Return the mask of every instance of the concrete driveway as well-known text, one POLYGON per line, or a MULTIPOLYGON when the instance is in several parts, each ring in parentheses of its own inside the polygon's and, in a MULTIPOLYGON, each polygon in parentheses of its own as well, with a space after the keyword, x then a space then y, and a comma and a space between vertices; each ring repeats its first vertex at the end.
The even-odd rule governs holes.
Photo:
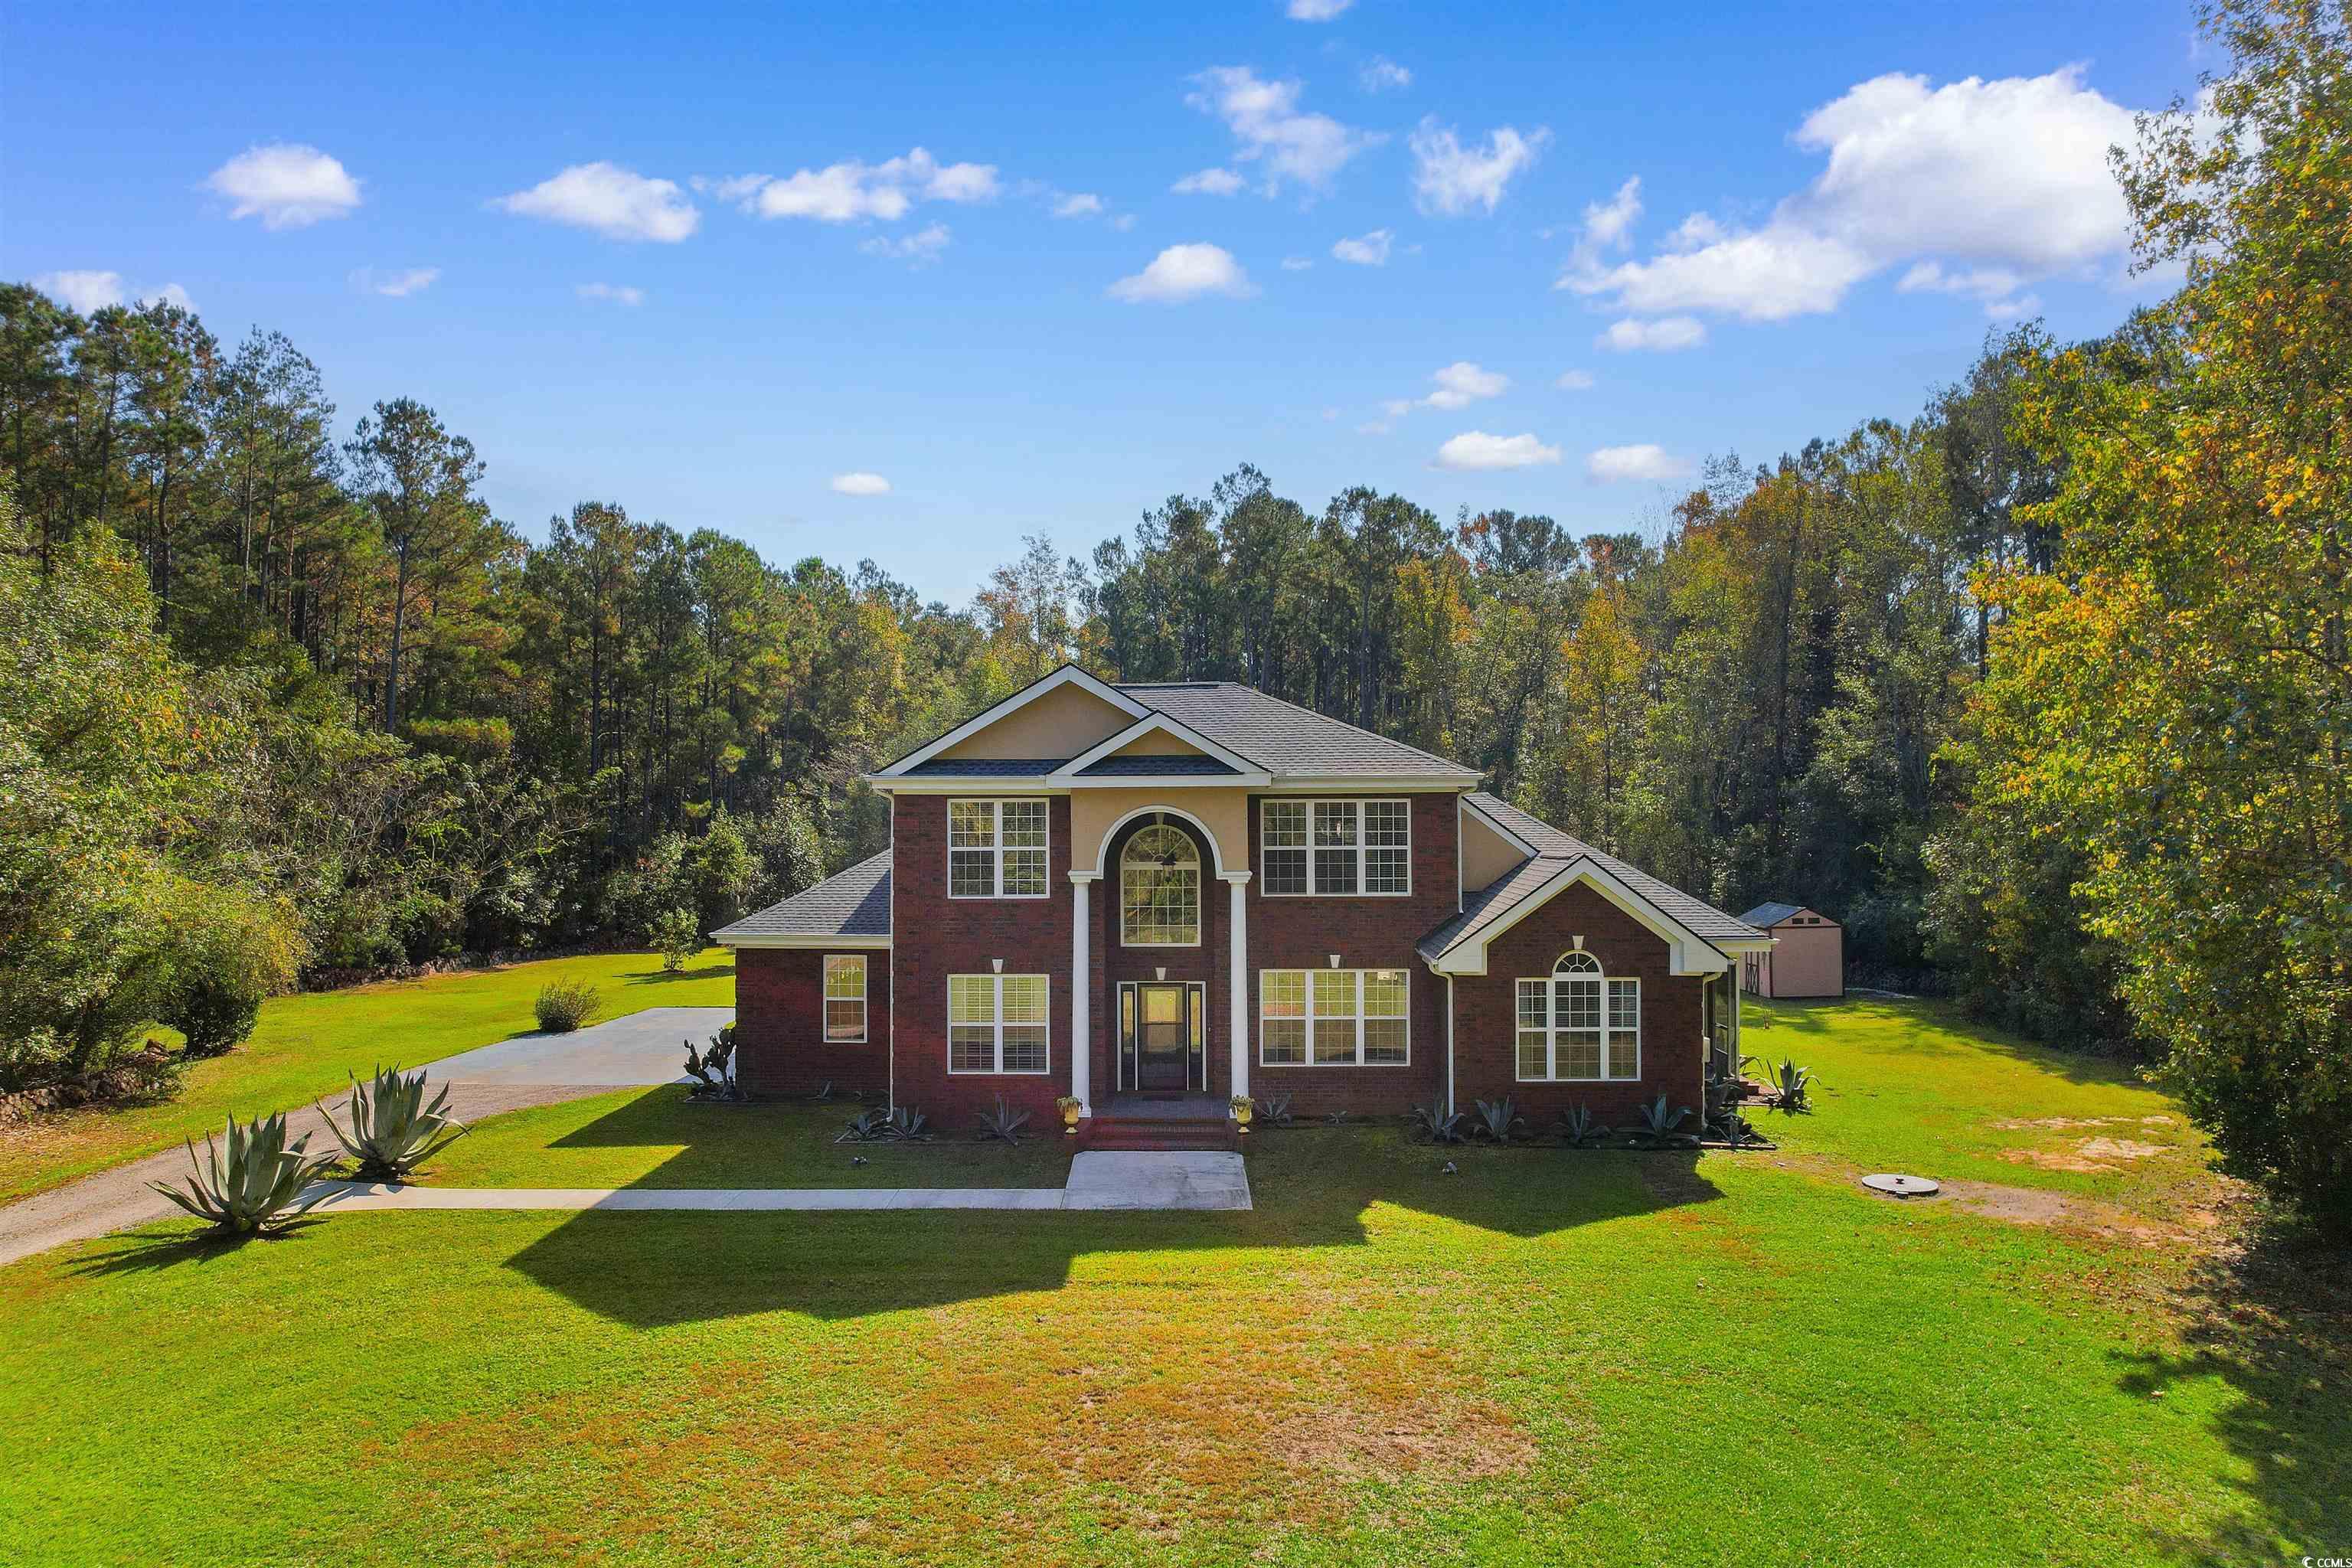
POLYGON ((566 1034, 530 1033, 431 1063, 431 1077, 454 1083, 568 1084, 615 1087, 660 1084, 685 1079, 683 1042, 691 1040, 698 1049, 734 1017, 732 1007, 654 1007, 566 1034))
MULTIPOLYGON (((698 1047, 734 1016, 729 1007, 660 1007, 635 1013, 566 1035, 525 1035, 427 1064, 430 1079, 451 1086, 450 1111, 462 1121, 583 1098, 623 1087, 659 1085, 684 1079, 682 1039, 694 1039, 698 1047)), ((121 1165, 0 1207, 0 1265, 62 1245, 180 1213, 145 1185, 149 1180, 178 1181, 188 1172, 189 1155, 175 1149, 121 1165)), ((299 1108, 240 1107, 240 1116, 287 1108, 289 1134, 310 1133, 311 1152, 323 1153, 337 1150, 320 1111, 307 1104, 299 1108)), ((340 1109, 341 1092, 325 1097, 340 1109)))

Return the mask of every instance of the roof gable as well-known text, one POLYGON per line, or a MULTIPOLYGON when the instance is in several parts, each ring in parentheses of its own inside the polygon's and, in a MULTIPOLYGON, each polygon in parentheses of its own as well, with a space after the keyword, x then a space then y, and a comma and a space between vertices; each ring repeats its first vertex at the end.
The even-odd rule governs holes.
POLYGON ((1148 778, 1175 776, 1216 776, 1236 784, 1263 784, 1272 781, 1252 758, 1225 746, 1167 714, 1153 711, 1077 755, 1055 772, 1056 779, 1148 778))
POLYGON ((1051 765, 1036 770, 1042 773, 1140 720, 1148 710, 1142 703, 1072 665, 1065 665, 876 773, 877 778, 906 776, 933 760, 969 763, 1045 758, 1051 765))
POLYGON ((1353 776, 1385 781, 1409 781, 1432 788, 1460 788, 1476 784, 1481 773, 1233 681, 1203 681, 1125 685, 1119 690, 1228 751, 1247 758, 1269 774, 1327 780, 1353 776))

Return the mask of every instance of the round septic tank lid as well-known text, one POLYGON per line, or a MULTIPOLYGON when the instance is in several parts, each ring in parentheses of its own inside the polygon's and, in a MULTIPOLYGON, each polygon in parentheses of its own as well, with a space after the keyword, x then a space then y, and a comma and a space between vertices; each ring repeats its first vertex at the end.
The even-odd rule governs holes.
POLYGON ((1862 1178, 1864 1185, 1878 1192, 1899 1198, 1931 1196, 1939 1192, 1939 1183, 1930 1179, 1902 1173, 1874 1173, 1862 1178))

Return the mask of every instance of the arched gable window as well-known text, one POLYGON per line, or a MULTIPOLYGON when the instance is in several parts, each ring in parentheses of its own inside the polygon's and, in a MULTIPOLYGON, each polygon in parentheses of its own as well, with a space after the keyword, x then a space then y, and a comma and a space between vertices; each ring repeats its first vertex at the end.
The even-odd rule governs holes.
POLYGON ((1517 984, 1517 1076, 1520 1081, 1626 1081, 1640 1078, 1640 980, 1608 976, 1595 955, 1579 949, 1561 955, 1549 977, 1519 979, 1517 984))
POLYGON ((1198 946, 1201 942, 1201 868, 1197 848, 1188 833, 1163 822, 1145 826, 1129 837, 1120 857, 1121 934, 1124 946, 1198 946))

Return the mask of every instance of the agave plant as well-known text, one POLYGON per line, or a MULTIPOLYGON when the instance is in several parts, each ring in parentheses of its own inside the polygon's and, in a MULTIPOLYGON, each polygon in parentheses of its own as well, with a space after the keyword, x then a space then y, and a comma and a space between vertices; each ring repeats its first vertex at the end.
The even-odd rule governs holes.
POLYGON ((1811 1110, 1810 1095, 1814 1080, 1811 1069, 1795 1064, 1791 1058, 1785 1058, 1769 1073, 1774 1106, 1780 1110, 1790 1114, 1808 1112, 1811 1110))
POLYGON ((911 1107, 901 1107, 889 1112, 886 1136, 898 1141, 923 1142, 931 1139, 927 1115, 919 1109, 911 1107))
POLYGON ((1611 1129, 1599 1123, 1588 1106, 1580 1103, 1562 1114, 1559 1123, 1559 1133, 1570 1147, 1583 1147, 1608 1136, 1611 1129))
POLYGON ((1496 1100, 1475 1100, 1475 1103, 1477 1116, 1474 1131, 1497 1142, 1509 1142, 1524 1130, 1524 1119, 1517 1112, 1515 1100, 1507 1095, 1496 1100))
POLYGON ((1292 1109, 1292 1095, 1279 1094, 1255 1100, 1255 1109, 1257 1119, 1267 1126, 1288 1127, 1294 1125, 1295 1118, 1292 1109))
POLYGON ((1349 1124, 1350 1114, 1346 1109, 1339 1109, 1327 1113, 1325 1120, 1327 1126, 1339 1127, 1349 1124))
POLYGON ((891 1118, 888 1112, 879 1108, 868 1108, 863 1110, 846 1123, 843 1132, 836 1137, 836 1142, 872 1142, 884 1141, 890 1137, 891 1118))
POLYGON ((1457 1112, 1443 1111, 1433 1106, 1416 1106, 1412 1113, 1414 1124, 1430 1142, 1441 1143, 1456 1143, 1465 1142, 1465 1117, 1457 1112))
POLYGON ((992 1111, 983 1113, 978 1131, 982 1140, 998 1139, 1018 1145, 1020 1129, 1032 1119, 1029 1110, 1015 1111, 1009 1107, 1002 1094, 995 1097, 995 1106, 992 1111))
POLYGON ((1669 1107, 1667 1096, 1662 1091, 1654 1101, 1638 1108, 1642 1125, 1633 1131, 1635 1145, 1645 1148, 1694 1147, 1697 1141, 1690 1134, 1678 1131, 1679 1127, 1691 1114, 1688 1107, 1669 1107))
POLYGON ((1759 1142, 1754 1128, 1744 1116, 1733 1111, 1719 1121, 1715 1130, 1727 1147, 1733 1150, 1749 1149, 1759 1142))
POLYGON ((194 1173, 184 1191, 158 1181, 147 1184, 191 1215, 210 1222, 215 1236, 257 1236, 281 1228, 321 1201, 331 1188, 305 1194, 313 1178, 332 1163, 331 1159, 309 1155, 307 1133, 287 1142, 285 1117, 279 1114, 258 1118, 245 1127, 229 1118, 225 1131, 226 1152, 208 1136, 206 1156, 201 1162, 188 1143, 194 1173))
POLYGON ((347 1154, 356 1162, 360 1179, 393 1183, 404 1183, 417 1167, 468 1131, 447 1113, 448 1085, 439 1085, 428 1102, 426 1096, 426 1072, 421 1068, 411 1074, 380 1068, 365 1086, 354 1080, 345 1109, 351 1126, 348 1132, 321 1104, 329 1127, 347 1154))

